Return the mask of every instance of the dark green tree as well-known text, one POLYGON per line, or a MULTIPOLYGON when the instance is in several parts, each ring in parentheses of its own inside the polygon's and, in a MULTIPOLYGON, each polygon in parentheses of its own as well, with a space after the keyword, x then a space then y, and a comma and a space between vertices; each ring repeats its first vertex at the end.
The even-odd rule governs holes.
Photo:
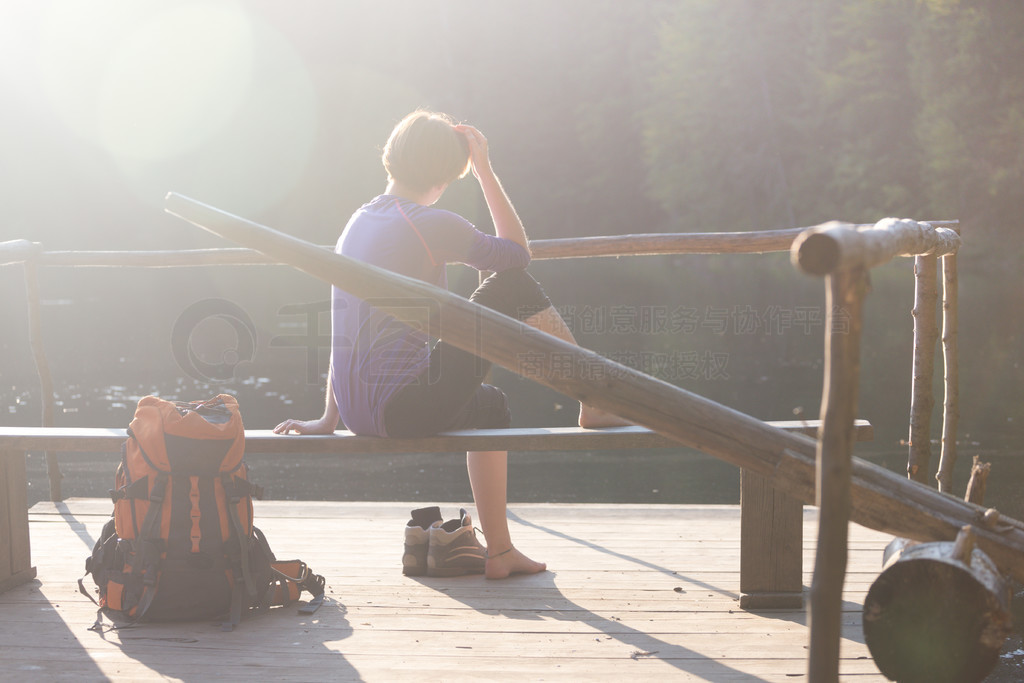
POLYGON ((916 138, 920 146, 923 178, 930 207, 936 215, 954 215, 968 220, 983 234, 1001 233, 1019 222, 1015 216, 1024 202, 1024 45, 1019 37, 1024 34, 1024 5, 1002 1, 960 2, 933 0, 919 7, 918 25, 922 28, 915 34, 913 74, 921 104, 915 123, 916 138))

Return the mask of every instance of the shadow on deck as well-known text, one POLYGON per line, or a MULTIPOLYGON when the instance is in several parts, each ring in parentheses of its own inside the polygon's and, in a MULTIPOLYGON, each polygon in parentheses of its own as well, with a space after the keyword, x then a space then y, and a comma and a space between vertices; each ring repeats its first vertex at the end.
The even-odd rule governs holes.
MULTIPOLYGON (((412 503, 257 502, 256 519, 280 558, 300 557, 327 578, 328 602, 314 615, 301 616, 287 607, 247 621, 233 632, 223 633, 217 623, 150 624, 100 635, 87 629, 95 619, 95 606, 76 591, 84 560, 112 507, 107 500, 74 499, 62 504, 39 503, 30 510, 32 552, 39 579, 0 595, 0 679, 80 680, 365 680, 606 680, 671 678, 716 681, 788 681, 805 679, 808 637, 805 612, 788 610, 753 613, 739 610, 739 510, 738 506, 564 505, 514 505, 511 524, 518 544, 552 569, 542 574, 492 583, 478 576, 444 579, 403 577, 400 571, 402 531, 412 503)), ((860 609, 865 594, 879 570, 886 535, 852 526, 844 611, 840 673, 844 680, 883 680, 863 643, 860 609)), ((816 534, 816 510, 805 511, 805 570, 811 570, 816 534)), ((441 508, 450 517, 456 505, 441 508)))

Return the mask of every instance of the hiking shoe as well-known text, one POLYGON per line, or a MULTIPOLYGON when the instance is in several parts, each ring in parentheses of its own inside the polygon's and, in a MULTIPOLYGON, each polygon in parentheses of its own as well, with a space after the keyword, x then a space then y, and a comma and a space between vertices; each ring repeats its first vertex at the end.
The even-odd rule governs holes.
POLYGON ((485 568, 486 556, 485 549, 477 539, 470 515, 464 509, 460 509, 459 518, 440 524, 436 523, 429 529, 429 544, 427 558, 427 575, 433 577, 449 577, 470 574, 482 574, 485 568))
POLYGON ((438 506, 432 506, 411 511, 411 518, 405 528, 405 539, 403 559, 403 574, 407 576, 422 576, 427 574, 427 561, 429 537, 429 529, 436 524, 440 524, 443 520, 438 506))

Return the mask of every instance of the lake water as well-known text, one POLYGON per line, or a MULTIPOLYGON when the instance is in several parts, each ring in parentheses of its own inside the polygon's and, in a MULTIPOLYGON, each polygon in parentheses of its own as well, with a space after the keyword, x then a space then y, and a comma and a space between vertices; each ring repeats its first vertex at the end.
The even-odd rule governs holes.
MULTIPOLYGON (((739 503, 739 476, 737 468, 690 448, 660 450, 538 453, 517 453, 510 458, 509 497, 512 502, 603 503, 689 503, 734 504, 739 503)), ((247 456, 253 480, 266 487, 268 499, 453 501, 471 502, 463 454, 357 455, 352 456, 251 454, 247 456)), ((314 416, 321 409, 323 397, 320 387, 297 382, 287 391, 276 390, 268 378, 251 377, 225 385, 178 379, 170 386, 67 386, 58 388, 58 423, 126 427, 141 396, 151 394, 179 400, 194 400, 225 392, 238 397, 247 426, 266 428, 287 416, 314 416)), ((987 503, 1016 518, 1024 518, 1024 497, 1016 483, 1024 478, 1023 461, 1010 444, 990 443, 988 448, 967 448, 993 464, 994 475, 989 481, 987 503)), ((64 496, 104 497, 112 486, 118 454, 77 454, 60 456, 64 496)), ((508 387, 512 404, 561 406, 542 420, 530 416, 522 419, 532 426, 563 426, 571 424, 572 402, 547 389, 521 380, 504 370, 495 369, 496 381, 508 387)), ((0 392, 0 408, 8 417, 7 424, 37 424, 38 392, 22 390, 17 393, 0 392)), ((907 451, 883 442, 858 444, 858 456, 900 473, 905 472, 907 451)), ((34 452, 28 459, 30 504, 49 497, 44 455, 34 452)), ((962 455, 956 471, 955 490, 964 491, 969 473, 970 455, 962 455)), ((933 445, 933 462, 938 460, 938 444, 933 445)))

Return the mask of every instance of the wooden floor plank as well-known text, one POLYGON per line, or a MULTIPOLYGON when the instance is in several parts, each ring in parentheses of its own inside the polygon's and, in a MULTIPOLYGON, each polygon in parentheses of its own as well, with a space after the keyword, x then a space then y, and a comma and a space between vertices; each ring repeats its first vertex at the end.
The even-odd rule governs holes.
MULTIPOLYGON (((0 680, 253 680, 423 681, 428 680, 622 680, 789 681, 805 679, 807 630, 804 611, 745 612, 738 608, 739 512, 735 506, 559 505, 513 505, 511 519, 516 542, 554 569, 543 574, 491 583, 479 576, 444 579, 404 577, 400 571, 402 529, 414 504, 258 501, 255 516, 279 557, 300 557, 327 578, 329 602, 311 618, 282 607, 224 634, 215 623, 156 624, 100 635, 88 630, 95 617, 94 605, 78 593, 77 581, 91 545, 110 512, 110 501, 78 498, 59 505, 39 503, 30 512, 33 558, 39 579, 0 595, 0 680)), ((852 526, 849 570, 845 596, 840 669, 843 680, 883 681, 863 642, 860 611, 865 592, 878 573, 886 536, 852 526)), ((809 585, 817 526, 813 508, 805 512, 804 586, 809 585)), ((459 506, 450 503, 441 508, 452 517, 459 506)))

